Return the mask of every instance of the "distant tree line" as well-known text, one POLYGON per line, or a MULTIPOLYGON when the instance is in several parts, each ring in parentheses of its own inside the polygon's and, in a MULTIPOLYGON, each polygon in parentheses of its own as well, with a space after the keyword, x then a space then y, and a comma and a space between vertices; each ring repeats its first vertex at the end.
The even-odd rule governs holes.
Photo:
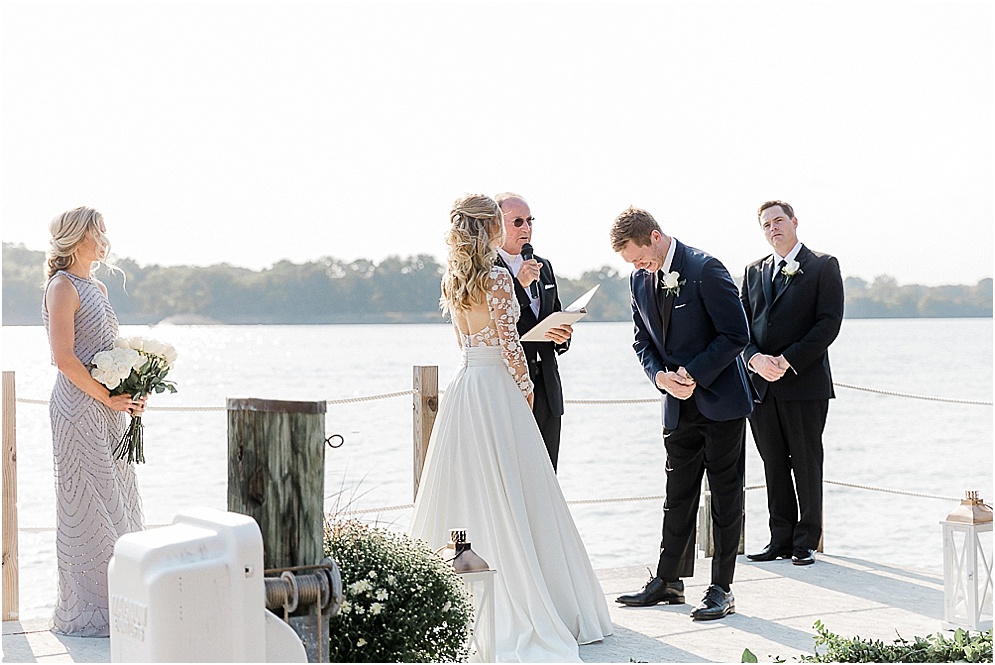
MULTIPOLYGON (((438 304, 442 266, 430 255, 406 257, 391 256, 379 263, 366 260, 347 262, 328 257, 301 264, 283 261, 259 272, 224 264, 207 267, 140 265, 127 258, 117 261, 126 276, 101 270, 100 275, 122 324, 151 324, 166 320, 183 323, 274 324, 378 323, 383 322, 443 322, 438 304)), ((852 277, 845 280, 847 318, 992 317, 992 278, 983 279, 974 286, 963 285, 931 287, 916 285, 899 286, 893 278, 881 275, 871 283, 852 277)), ((4 242, 2 252, 2 316, 4 325, 40 325, 40 312, 44 274, 44 253, 4 242)), ((602 286, 589 307, 589 321, 623 321, 631 319, 627 276, 608 266, 583 273, 577 280, 557 276, 563 307, 599 282, 602 286)))

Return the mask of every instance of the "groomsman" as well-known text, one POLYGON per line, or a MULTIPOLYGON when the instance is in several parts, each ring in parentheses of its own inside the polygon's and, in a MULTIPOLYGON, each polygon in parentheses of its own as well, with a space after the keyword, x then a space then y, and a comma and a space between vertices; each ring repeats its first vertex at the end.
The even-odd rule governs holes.
POLYGON ((720 619, 736 610, 731 586, 742 527, 744 465, 745 419, 753 407, 740 354, 749 340, 749 331, 737 288, 724 266, 716 258, 664 234, 653 217, 645 210, 630 208, 617 217, 611 229, 611 247, 635 268, 630 277, 631 302, 635 331, 634 349, 650 381, 662 393, 663 437, 666 454, 666 492, 661 549, 656 575, 640 592, 619 596, 617 602, 632 606, 684 603, 684 582, 679 578, 693 576, 695 524, 703 473, 707 473, 712 496, 713 537, 715 545, 710 584, 701 602, 690 612, 694 620, 720 619))
POLYGON ((740 296, 749 321, 751 336, 743 356, 748 365, 757 403, 750 418, 751 429, 764 465, 769 515, 770 541, 762 551, 747 556, 754 561, 769 561, 790 556, 794 565, 811 565, 822 536, 823 435, 830 398, 835 397, 827 349, 840 332, 844 306, 843 284, 837 259, 831 255, 814 252, 797 240, 798 221, 790 204, 776 200, 763 203, 757 212, 760 226, 774 253, 747 266, 740 296))
MULTIPOLYGON (((512 274, 521 313, 517 326, 519 335, 523 335, 552 313, 562 309, 558 296, 556 280, 550 261, 537 256, 523 257, 522 247, 531 242, 534 219, 529 206, 521 195, 503 192, 494 198, 502 210, 506 236, 504 244, 498 251, 498 259, 512 274)), ((560 375, 558 371, 557 356, 568 350, 572 333, 572 326, 564 325, 551 329, 546 335, 550 342, 522 342, 534 390, 533 413, 543 438, 553 468, 556 473, 560 442, 561 420, 564 410, 560 375)))

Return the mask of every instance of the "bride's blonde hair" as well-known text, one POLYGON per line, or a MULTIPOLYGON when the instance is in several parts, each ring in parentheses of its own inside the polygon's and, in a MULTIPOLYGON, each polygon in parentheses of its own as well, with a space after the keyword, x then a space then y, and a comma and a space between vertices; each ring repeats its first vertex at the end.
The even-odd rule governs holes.
POLYGON ((498 204, 487 195, 465 195, 454 202, 450 215, 450 227, 446 236, 448 250, 446 270, 442 280, 440 304, 443 311, 456 312, 468 311, 473 305, 485 302, 488 275, 496 260, 498 246, 502 244, 504 236, 503 217, 498 204))

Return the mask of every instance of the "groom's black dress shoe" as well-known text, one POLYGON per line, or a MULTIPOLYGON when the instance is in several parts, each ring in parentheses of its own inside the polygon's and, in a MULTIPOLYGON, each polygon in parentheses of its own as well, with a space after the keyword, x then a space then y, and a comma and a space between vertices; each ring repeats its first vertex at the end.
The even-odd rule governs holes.
POLYGON ((667 582, 657 576, 647 583, 642 591, 636 593, 619 596, 615 601, 628 606, 635 606, 639 607, 656 605, 660 603, 671 604, 683 604, 685 601, 683 581, 667 582))
POLYGON ((795 565, 809 565, 814 564, 815 560, 813 550, 806 548, 794 548, 792 555, 792 563, 795 565))
POLYGON ((793 553, 792 548, 785 546, 780 546, 773 544, 769 544, 760 552, 746 555, 749 560, 762 562, 773 561, 777 559, 785 559, 791 557, 793 553))
POLYGON ((715 584, 710 584, 705 593, 702 601, 691 611, 691 619, 701 621, 719 619, 735 612, 735 603, 732 591, 725 591, 719 586, 715 584))

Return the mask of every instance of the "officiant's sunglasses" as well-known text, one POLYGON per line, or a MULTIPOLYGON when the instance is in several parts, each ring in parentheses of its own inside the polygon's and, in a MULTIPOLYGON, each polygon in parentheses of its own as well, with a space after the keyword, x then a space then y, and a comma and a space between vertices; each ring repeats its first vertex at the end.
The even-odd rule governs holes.
POLYGON ((531 216, 527 218, 520 218, 522 217, 515 218, 512 222, 515 228, 519 228, 523 226, 524 223, 528 223, 529 227, 533 227, 534 221, 534 217, 531 216))

